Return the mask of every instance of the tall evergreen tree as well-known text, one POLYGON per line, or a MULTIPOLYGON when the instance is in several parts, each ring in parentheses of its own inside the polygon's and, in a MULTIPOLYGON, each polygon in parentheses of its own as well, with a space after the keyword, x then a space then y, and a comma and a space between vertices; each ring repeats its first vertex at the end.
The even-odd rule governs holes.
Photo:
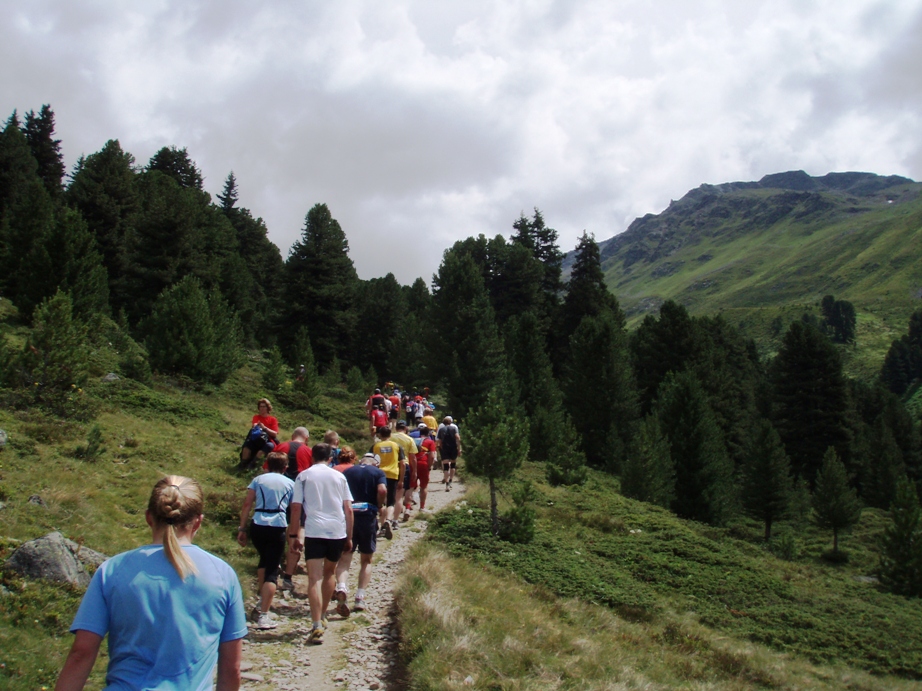
POLYGON ((614 471, 619 469, 633 434, 633 425, 638 417, 638 407, 627 344, 627 336, 614 315, 608 310, 596 316, 586 316, 573 334, 570 343, 570 355, 566 365, 563 386, 565 408, 570 411, 580 411, 573 418, 582 441, 582 447, 590 464, 614 471))
POLYGON ((237 182, 232 170, 226 178, 223 193, 217 195, 222 211, 226 214, 230 214, 235 208, 238 198, 237 182))
POLYGON ((186 148, 178 149, 174 146, 161 148, 150 160, 148 166, 148 171, 159 171, 174 179, 182 188, 203 190, 203 179, 200 172, 188 154, 186 148))
POLYGON ((584 232, 579 241, 575 251, 575 257, 559 316, 556 332, 556 346, 553 356, 558 372, 567 358, 570 338, 586 316, 598 316, 605 312, 610 312, 619 330, 624 327, 626 320, 616 298, 608 289, 605 283, 601 264, 599 248, 593 237, 584 232))
POLYGON ((671 456, 676 475, 676 495, 671 505, 672 510, 681 517, 720 525, 728 518, 734 507, 733 465, 725 450, 720 430, 708 405, 706 393, 692 372, 669 373, 662 385, 656 408, 661 427, 669 439, 671 456))
POLYGON ((839 460, 834 447, 829 446, 824 454, 822 464, 816 476, 816 484, 813 496, 813 520, 820 528, 833 529, 833 553, 838 554, 838 539, 840 531, 847 530, 859 521, 862 511, 862 507, 855 491, 848 483, 848 478, 844 464, 839 460))
POLYGON ((54 139, 54 114, 49 105, 44 104, 37 116, 32 110, 26 114, 23 127, 23 131, 32 153, 38 165, 38 174, 47 190, 54 200, 59 198, 63 191, 63 183, 65 168, 59 140, 54 139))
POLYGON ((631 338, 631 352, 641 408, 645 415, 651 410, 661 384, 669 372, 677 373, 686 369, 689 362, 695 358, 699 350, 700 340, 696 326, 685 307, 668 299, 661 307, 658 319, 648 314, 631 338))
POLYGON ((639 500, 655 504, 668 509, 675 498, 676 488, 676 476, 668 439, 661 429, 658 416, 652 412, 641 420, 626 459, 623 464, 621 478, 621 490, 624 495, 639 500))
POLYGON ((295 338, 293 350, 294 356, 292 367, 296 373, 294 385, 294 390, 311 398, 318 394, 320 386, 320 378, 307 327, 302 326, 298 330, 295 338))
POLYGON ((135 160, 131 154, 122 150, 118 140, 109 140, 100 151, 79 160, 65 196, 67 204, 79 210, 96 239, 107 273, 111 306, 116 314, 130 306, 132 301, 129 285, 129 251, 140 206, 140 201, 136 183, 135 160))
POLYGON ((913 597, 922 597, 922 514, 919 503, 918 494, 914 486, 904 477, 898 484, 894 500, 890 507, 890 521, 885 530, 881 547, 880 563, 878 568, 881 584, 890 591, 902 595, 913 597))
POLYGON ((444 380, 448 389, 448 405, 453 415, 460 418, 485 401, 488 393, 502 381, 505 375, 502 343, 499 338, 494 315, 481 274, 469 253, 450 250, 445 253, 434 282, 433 306, 430 324, 435 335, 433 371, 436 380, 444 380))
POLYGON ((836 300, 831 294, 822 298, 821 309, 825 322, 825 326, 834 342, 843 343, 854 343, 856 335, 856 326, 857 322, 855 309, 852 303, 844 300, 836 300))
POLYGON ((280 341, 290 348, 294 336, 301 325, 306 325, 310 330, 314 353, 320 364, 330 364, 335 357, 348 359, 352 345, 349 338, 354 332, 358 278, 350 256, 348 241, 339 223, 332 216, 326 204, 317 204, 307 213, 301 239, 292 246, 284 271, 284 311, 280 317, 280 341))
POLYGON ((542 326, 542 331, 546 334, 556 319, 563 287, 562 278, 562 268, 563 254, 559 248, 557 231, 547 226, 540 211, 535 207, 533 216, 530 220, 523 214, 512 224, 516 232, 511 239, 512 243, 525 246, 542 267, 540 284, 541 298, 538 312, 539 320, 542 326))
POLYGON ((743 510, 750 516, 763 522, 765 530, 763 535, 767 543, 771 538, 771 531, 773 523, 785 515, 790 504, 793 490, 793 482, 790 472, 790 464, 779 436, 769 421, 763 419, 756 429, 747 446, 742 472, 741 495, 743 510))
POLYGON ((363 366, 372 365, 377 372, 393 373, 406 356, 405 344, 412 341, 417 333, 415 323, 409 324, 404 293, 393 274, 389 273, 384 277, 361 281, 357 285, 356 329, 350 362, 363 366))
POLYGON ((910 317, 908 328, 908 332, 899 339, 893 341, 883 363, 880 375, 881 382, 891 391, 898 395, 902 395, 910 385, 922 378, 922 310, 916 310, 910 317))
POLYGON ((801 322, 793 322, 785 335, 778 353, 770 368, 773 387, 773 422, 781 437, 791 461, 793 473, 813 484, 820 460, 828 447, 833 446, 840 457, 847 458, 852 435, 849 425, 849 403, 846 381, 838 351, 817 329, 801 322))

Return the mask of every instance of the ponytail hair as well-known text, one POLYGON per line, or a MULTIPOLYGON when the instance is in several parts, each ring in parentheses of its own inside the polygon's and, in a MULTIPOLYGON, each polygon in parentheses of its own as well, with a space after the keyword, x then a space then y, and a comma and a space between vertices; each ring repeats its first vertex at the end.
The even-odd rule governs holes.
POLYGON ((187 526, 203 513, 203 492, 198 482, 190 478, 170 475, 161 479, 154 487, 149 500, 148 511, 157 525, 166 527, 163 542, 165 555, 183 580, 189 575, 198 573, 193 561, 182 549, 178 542, 176 530, 178 526, 187 526))

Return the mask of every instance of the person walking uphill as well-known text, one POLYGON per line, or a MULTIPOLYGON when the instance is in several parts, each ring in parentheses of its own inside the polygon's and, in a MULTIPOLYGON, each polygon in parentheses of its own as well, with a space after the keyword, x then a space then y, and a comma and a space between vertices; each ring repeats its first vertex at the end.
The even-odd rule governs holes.
POLYGON ((269 617, 269 610, 276 591, 281 561, 286 547, 285 534, 288 528, 287 512, 293 492, 294 482, 283 474, 289 465, 289 458, 286 453, 274 452, 267 456, 268 472, 253 479, 249 486, 241 512, 237 538, 240 545, 245 548, 247 541, 247 522, 251 508, 255 505, 255 515, 249 531, 250 537, 260 557, 257 569, 257 590, 261 601, 254 610, 253 615, 258 629, 271 629, 278 625, 269 617))
POLYGON ((405 470, 404 465, 405 455, 400 445, 390 439, 391 432, 388 426, 378 427, 377 434, 377 441, 369 451, 380 458, 380 469, 385 473, 387 490, 381 535, 387 539, 392 539, 394 529, 398 526, 395 517, 395 505, 398 486, 403 482, 405 470))
POLYGON ((132 689, 169 689, 177 691, 235 691, 239 688, 242 638, 248 633, 241 590, 235 571, 224 561, 191 544, 203 521, 203 495, 201 486, 190 478, 170 475, 159 480, 152 490, 145 517, 152 533, 152 544, 111 557, 96 570, 71 627, 76 638, 55 686, 56 691, 82 690, 94 665, 103 638, 108 634, 109 660, 105 688, 132 689), (213 688, 215 667, 218 677, 213 688))
POLYGON ((326 622, 326 612, 334 592, 336 566, 344 551, 352 550, 353 519, 352 498, 345 476, 328 465, 332 448, 327 444, 318 444, 313 447, 313 465, 298 476, 294 487, 290 526, 299 526, 302 510, 305 514, 303 546, 298 533, 290 530, 291 549, 296 552, 304 551, 309 580, 308 593, 312 623, 308 639, 310 643, 321 644, 326 622))

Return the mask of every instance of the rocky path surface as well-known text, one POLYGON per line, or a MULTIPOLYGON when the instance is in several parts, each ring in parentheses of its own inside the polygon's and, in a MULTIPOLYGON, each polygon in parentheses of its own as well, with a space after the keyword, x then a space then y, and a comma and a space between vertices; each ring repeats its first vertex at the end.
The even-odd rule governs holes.
MULTIPOLYGON (((371 583, 366 592, 367 609, 344 618, 329 610, 329 625, 321 645, 308 644, 306 640, 311 624, 309 608, 306 597, 307 577, 301 574, 295 576, 295 592, 278 594, 272 608, 273 617, 278 623, 278 628, 266 630, 251 629, 243 648, 243 690, 256 691, 266 689, 328 691, 384 690, 401 688, 396 653, 397 635, 394 585, 398 571, 413 544, 423 536, 428 525, 425 515, 448 507, 464 493, 464 486, 456 481, 448 493, 434 472, 426 509, 421 518, 419 511, 413 511, 413 518, 396 530, 392 541, 379 538, 371 583)), ((350 573, 350 608, 354 597, 359 559, 355 555, 350 573)), ((255 602, 248 602, 248 612, 255 602)))

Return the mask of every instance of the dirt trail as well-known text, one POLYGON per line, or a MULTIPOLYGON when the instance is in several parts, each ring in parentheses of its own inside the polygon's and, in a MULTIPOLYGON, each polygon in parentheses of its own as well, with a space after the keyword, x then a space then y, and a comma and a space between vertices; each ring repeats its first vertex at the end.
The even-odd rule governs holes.
MULTIPOLYGON (((279 593, 271 610, 279 626, 274 629, 262 631, 251 628, 243 649, 243 690, 258 691, 265 689, 327 691, 383 690, 401 688, 396 659, 397 629, 394 620, 394 579, 412 544, 424 534, 429 523, 414 510, 412 519, 396 530, 392 541, 379 538, 371 584, 366 593, 367 609, 343 619, 331 609, 329 613, 329 625, 321 645, 306 644, 306 637, 311 625, 309 609, 306 597, 307 575, 295 575, 295 593, 279 593)), ((441 473, 433 473, 426 511, 439 511, 460 498, 465 487, 456 481, 448 493, 439 481, 441 473)), ((359 563, 356 554, 350 574, 350 608, 354 595, 359 563)), ((248 612, 255 603, 248 601, 248 612)))

